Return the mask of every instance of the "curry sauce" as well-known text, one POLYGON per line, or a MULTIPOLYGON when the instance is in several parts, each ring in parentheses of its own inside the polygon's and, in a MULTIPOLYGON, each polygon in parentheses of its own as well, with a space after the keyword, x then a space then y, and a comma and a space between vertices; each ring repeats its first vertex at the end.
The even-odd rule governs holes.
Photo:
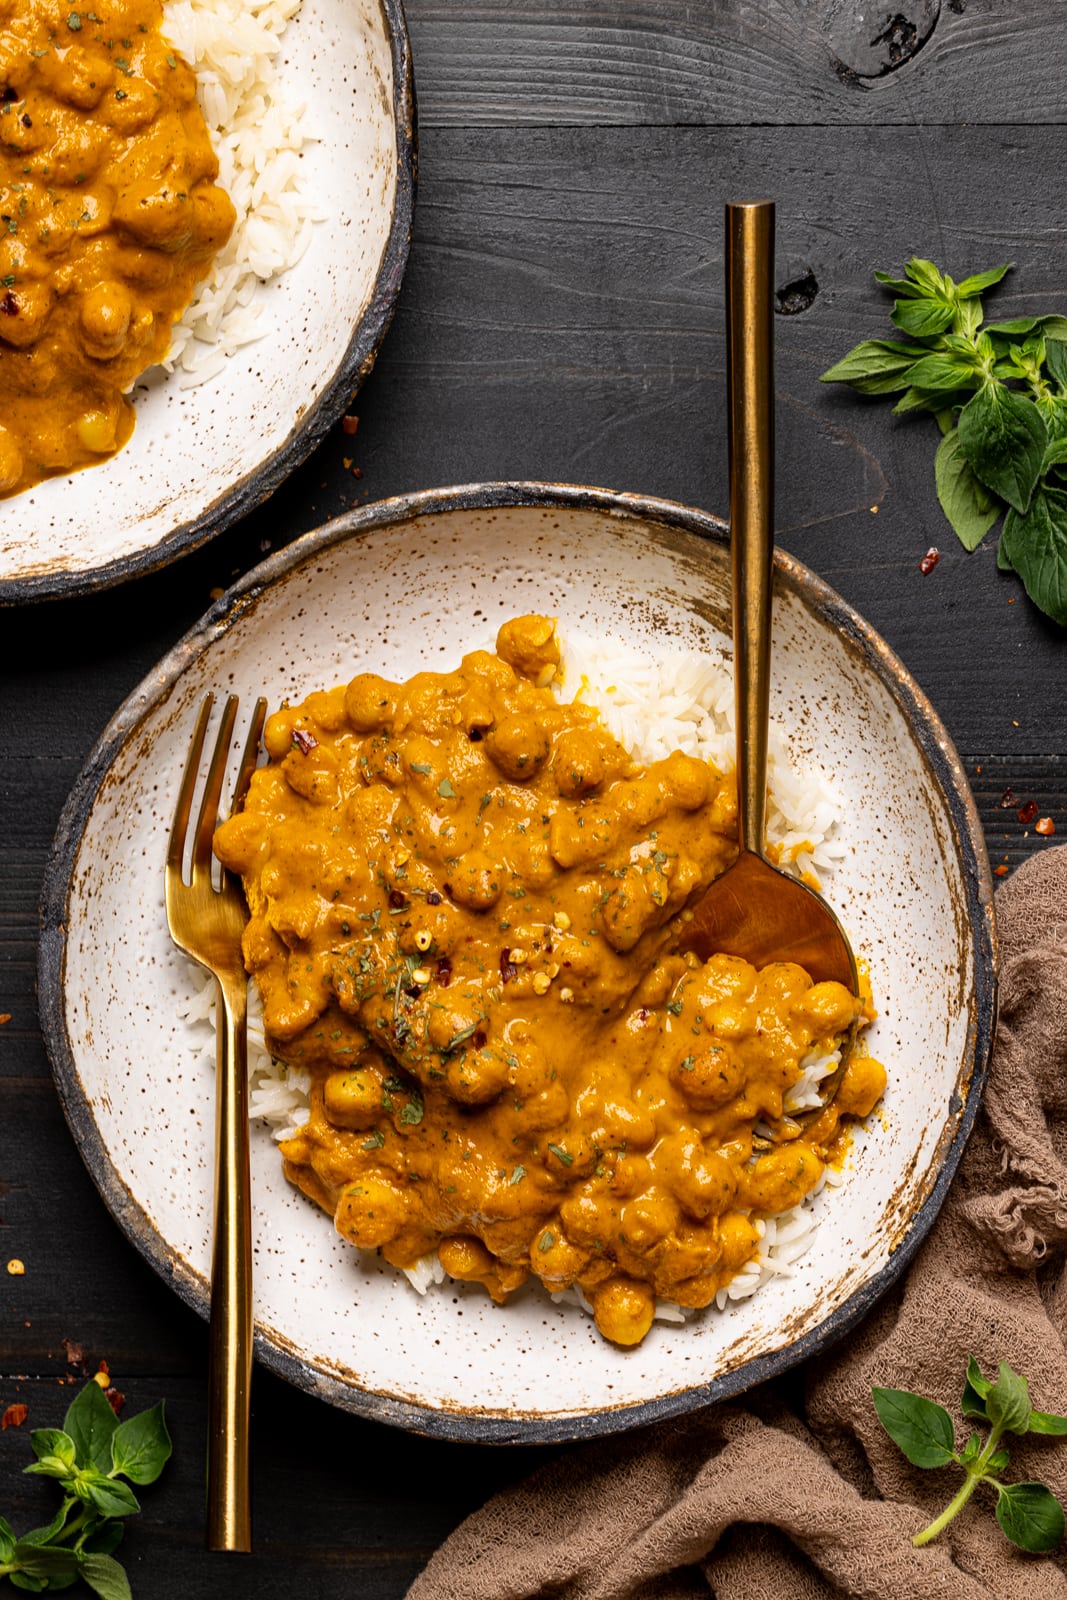
POLYGON ((422 672, 401 685, 368 673, 274 713, 264 729, 269 762, 255 773, 243 810, 218 828, 216 854, 243 879, 251 915, 244 938, 245 963, 258 982, 271 1053, 312 1076, 309 1122, 281 1146, 288 1177, 332 1216, 342 1236, 406 1269, 435 1249, 447 1272, 505 1301, 531 1274, 554 1293, 577 1286, 592 1305, 601 1333, 626 1346, 645 1337, 658 1299, 704 1307, 758 1251, 761 1219, 794 1206, 819 1183, 845 1115, 866 1115, 885 1087, 881 1066, 854 1055, 834 1104, 804 1131, 785 1114, 786 1095, 812 1061, 830 1053, 866 1003, 836 983, 814 983, 797 965, 778 963, 761 971, 723 954, 704 964, 671 948, 685 908, 737 855, 734 780, 682 753, 638 767, 590 706, 560 702, 549 687, 561 659, 551 620, 524 616, 501 628, 496 653, 472 652, 453 673, 422 672))
POLYGON ((16 493, 53 474, 100 462, 125 444, 135 423, 128 392, 141 372, 166 356, 172 329, 235 224, 234 207, 216 181, 219 166, 196 97, 196 75, 162 35, 163 7, 155 0, 98 0, 87 10, 47 0, 0 0, 0 394, 0 494, 16 493))

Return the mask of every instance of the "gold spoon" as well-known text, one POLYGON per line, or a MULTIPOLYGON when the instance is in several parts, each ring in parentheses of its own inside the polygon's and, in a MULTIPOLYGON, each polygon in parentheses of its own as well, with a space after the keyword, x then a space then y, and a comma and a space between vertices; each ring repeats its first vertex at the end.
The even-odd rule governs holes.
MULTIPOLYGON (((736 862, 707 889, 685 922, 678 948, 692 951, 703 961, 716 952, 743 957, 758 967, 781 960, 799 963, 816 982, 834 979, 858 995, 859 981, 855 956, 835 914, 816 892, 771 864, 764 855, 770 670, 773 533, 774 384, 773 365, 774 203, 758 201, 726 205, 727 374, 733 637, 735 678, 739 854, 736 862)), ((821 1086, 824 1104, 835 1093, 856 1033, 856 1023, 841 1044, 841 1065, 821 1086)))

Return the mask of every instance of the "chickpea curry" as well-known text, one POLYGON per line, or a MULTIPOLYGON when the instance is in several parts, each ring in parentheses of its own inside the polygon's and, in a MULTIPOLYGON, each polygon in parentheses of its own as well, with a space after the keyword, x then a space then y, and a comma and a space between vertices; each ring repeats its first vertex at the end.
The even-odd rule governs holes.
POLYGON ((842 1117, 869 1113, 885 1086, 882 1067, 854 1054, 834 1102, 803 1130, 783 1114, 783 1100, 814 1056, 828 1054, 867 1003, 836 983, 813 983, 799 966, 778 963, 761 971, 724 954, 702 963, 671 948, 686 906, 737 854, 734 783, 706 762, 679 753, 638 767, 591 706, 560 702, 549 687, 561 660, 552 620, 523 616, 501 627, 495 653, 473 652, 452 673, 421 672, 402 685, 368 673, 274 713, 264 729, 269 762, 255 773, 243 810, 217 829, 215 852, 243 880, 250 911, 243 952, 261 993, 270 1050, 311 1075, 311 1118, 281 1145, 287 1176, 331 1215, 344 1238, 406 1269, 434 1250, 452 1278, 479 1282, 501 1303, 532 1275, 554 1293, 576 1286, 591 1304, 603 1336, 633 1346, 649 1331, 657 1298, 701 1308, 758 1252, 760 1219, 792 1207, 814 1188, 840 1146, 842 1117))
POLYGON ((5 400, 0 425, 0 495, 18 492, 53 474, 91 465, 115 453, 129 439, 135 419, 128 393, 138 375, 166 355, 173 327, 235 225, 234 207, 217 182, 218 162, 197 102, 195 73, 163 37, 160 0, 97 0, 86 10, 53 0, 0 0, 0 314, 0 386, 5 400))

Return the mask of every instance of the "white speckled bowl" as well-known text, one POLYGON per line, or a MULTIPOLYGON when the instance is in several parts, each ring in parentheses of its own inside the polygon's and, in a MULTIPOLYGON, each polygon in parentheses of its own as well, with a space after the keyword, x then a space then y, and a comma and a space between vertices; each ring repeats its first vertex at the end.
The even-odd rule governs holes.
POLYGON ((401 0, 305 0, 284 33, 281 72, 307 106, 306 120, 317 141, 303 152, 313 196, 328 210, 301 261, 272 284, 258 288, 265 336, 235 353, 217 379, 183 390, 179 375, 164 377, 158 369, 135 389, 136 428, 126 448, 96 467, 47 481, 0 504, 0 605, 98 590, 158 568, 197 546, 263 501, 336 423, 370 369, 391 319, 408 256, 415 185, 415 109, 410 50, 401 0))
MULTIPOLYGON (((834 901, 871 970, 880 1013, 870 1042, 890 1073, 883 1109, 857 1134, 842 1189, 821 1196, 822 1224, 798 1269, 723 1313, 705 1312, 683 1327, 657 1323, 643 1345, 627 1353, 604 1342, 584 1314, 529 1291, 501 1310, 480 1290, 449 1285, 420 1299, 394 1271, 364 1260, 335 1235, 329 1218, 287 1184, 268 1135, 254 1130, 257 1354, 272 1369, 340 1406, 423 1432, 496 1441, 561 1439, 618 1429, 725 1397, 785 1368, 840 1335, 868 1309, 908 1262, 939 1207, 976 1111, 995 1022, 995 941, 989 868, 966 779, 936 715, 886 645, 825 585, 788 556, 777 555, 772 701, 789 722, 796 755, 817 760, 845 798, 848 857, 834 875, 834 901)), ((212 1148, 213 1074, 192 1062, 175 1010, 190 981, 168 937, 162 902, 166 837, 195 711, 207 689, 279 701, 373 668, 393 677, 454 662, 509 615, 537 609, 652 653, 670 642, 723 643, 728 634, 728 562, 721 522, 678 505, 589 489, 519 483, 437 491, 367 507, 300 539, 233 587, 123 705, 92 754, 66 806, 46 878, 39 976, 42 1021, 68 1121, 94 1179, 126 1234, 189 1303, 206 1312, 212 1148)))

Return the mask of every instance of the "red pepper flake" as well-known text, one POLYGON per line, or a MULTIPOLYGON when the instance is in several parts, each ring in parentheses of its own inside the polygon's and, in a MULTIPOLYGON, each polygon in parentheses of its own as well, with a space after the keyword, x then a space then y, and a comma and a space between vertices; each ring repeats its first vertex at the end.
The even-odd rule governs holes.
POLYGON ((935 547, 930 547, 921 559, 919 563, 919 569, 924 575, 928 575, 938 563, 940 559, 940 551, 935 547))
POLYGON ((108 1387, 105 1391, 105 1397, 114 1412, 118 1415, 125 1403, 125 1395, 113 1387, 108 1387))
POLYGON ((475 1048, 480 1050, 485 1047, 487 1040, 487 1036, 484 1030, 480 1029, 474 1033, 472 1041, 475 1048))
POLYGON ((9 289, 0 300, 0 313, 11 316, 19 314, 19 305, 13 293, 9 289))
POLYGON ((60 1341, 66 1353, 67 1369, 83 1375, 87 1372, 86 1356, 84 1348, 79 1342, 65 1338, 60 1341))
POLYGON ((996 876, 1002 877, 1008 874, 1009 870, 1009 866, 1005 864, 1000 864, 994 870, 996 876))
POLYGON ((1035 824, 1035 831, 1044 836, 1050 836, 1054 835, 1056 830, 1054 820, 1050 817, 1041 817, 1035 824))
POLYGON ((451 960, 447 957, 443 957, 438 960, 436 968, 436 978, 439 985, 447 987, 450 983, 453 969, 451 960))
POLYGON ((999 802, 1001 808, 1008 809, 1016 805, 1016 796, 1012 787, 1008 786, 1003 792, 999 802))
POLYGON ((341 423, 343 431, 346 435, 353 436, 357 433, 359 425, 359 417, 354 415, 343 415, 341 423))
POLYGON ((388 902, 391 908, 397 910, 406 908, 408 904, 408 900, 402 891, 398 888, 394 888, 389 891, 388 902))
POLYGON ((1039 808, 1036 801, 1031 800, 1026 802, 1018 809, 1017 814, 1018 821, 1024 825, 1028 824, 1034 820, 1038 813, 1039 808))
POLYGON ((20 97, 18 91, 13 85, 9 85, 4 88, 1 98, 6 103, 16 102, 20 97))
POLYGON ((438 891, 434 890, 429 890, 426 895, 426 903, 429 905, 438 905, 442 903, 442 897, 438 891))
POLYGON ((3 1025, 11 1021, 12 1015, 13 1014, 5 1012, 0 1014, 0 1025, 3 1025))
POLYGON ((510 960, 510 950, 505 947, 500 953, 499 967, 502 983, 506 984, 517 976, 518 966, 510 960))
POLYGON ((292 742, 305 756, 318 746, 318 740, 308 731, 301 728, 294 728, 292 735, 292 742))
POLYGON ((9 1427, 17 1427, 22 1426, 28 1415, 28 1407, 23 1403, 16 1403, 7 1407, 0 1418, 0 1431, 5 1431, 9 1427))

